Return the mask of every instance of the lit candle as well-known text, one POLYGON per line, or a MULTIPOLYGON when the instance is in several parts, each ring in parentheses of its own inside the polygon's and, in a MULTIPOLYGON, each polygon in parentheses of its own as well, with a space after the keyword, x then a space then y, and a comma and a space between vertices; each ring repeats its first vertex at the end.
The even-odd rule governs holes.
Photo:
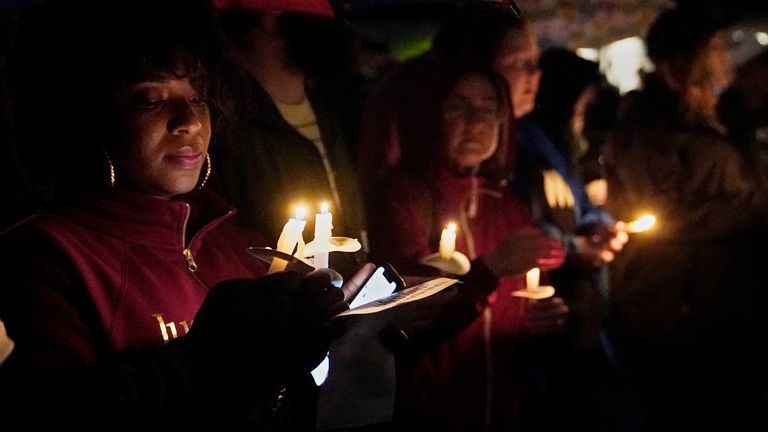
POLYGON ((634 221, 627 223, 626 228, 626 232, 631 233, 638 233, 643 232, 648 230, 654 226, 656 222, 656 218, 653 214, 648 214, 641 217, 634 221))
POLYGON ((513 296, 525 298, 533 300, 538 300, 548 298, 554 295, 555 291, 554 287, 547 285, 540 285, 540 268, 534 267, 526 273, 526 287, 527 288, 512 292, 513 296))
POLYGON ((328 262, 329 252, 331 249, 332 221, 332 214, 330 213, 328 204, 324 202, 321 205, 320 213, 316 213, 315 224, 315 236, 314 240, 315 244, 315 249, 314 262, 315 268, 328 268, 328 262))
POLYGON ((449 223, 442 231, 439 246, 439 253, 441 258, 445 260, 449 260, 453 255, 455 250, 456 234, 457 227, 455 223, 449 223))
MULTIPOLYGON (((306 223, 306 208, 302 206, 296 206, 294 216, 284 226, 277 243, 277 250, 288 254, 292 255, 296 247, 303 242, 303 233, 306 223)), ((284 270, 287 265, 287 261, 279 258, 274 258, 267 273, 272 273, 284 270)))
POLYGON ((526 289, 529 291, 539 291, 540 272, 539 268, 535 267, 530 270, 526 273, 526 289))

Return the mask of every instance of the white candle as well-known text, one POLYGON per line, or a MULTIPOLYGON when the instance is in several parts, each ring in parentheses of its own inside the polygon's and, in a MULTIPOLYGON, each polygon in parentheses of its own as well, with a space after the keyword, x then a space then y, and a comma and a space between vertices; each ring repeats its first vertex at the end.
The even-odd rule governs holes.
POLYGON ((540 269, 535 267, 530 270, 526 273, 526 287, 527 291, 539 291, 540 273, 540 269))
MULTIPOLYGON (((302 206, 298 206, 295 210, 293 219, 291 217, 284 226, 277 243, 277 250, 292 255, 298 243, 303 242, 303 233, 306 223, 306 208, 302 206)), ((285 270, 287 263, 284 259, 274 258, 269 269, 268 273, 272 273, 285 270)))
POLYGON ((315 224, 315 236, 314 240, 316 248, 316 252, 314 256, 314 262, 315 268, 328 268, 328 262, 329 252, 331 248, 332 222, 332 214, 330 213, 328 204, 324 202, 321 205, 320 213, 316 213, 315 224))
POLYGON ((455 250, 456 234, 456 230, 457 228, 455 223, 449 223, 442 231, 439 246, 439 253, 441 258, 445 260, 450 259, 453 255, 455 250))
POLYGON ((554 295, 555 291, 554 287, 546 285, 540 285, 540 268, 534 267, 526 273, 526 289, 517 290, 512 293, 513 296, 534 300, 538 300, 548 298, 554 295))

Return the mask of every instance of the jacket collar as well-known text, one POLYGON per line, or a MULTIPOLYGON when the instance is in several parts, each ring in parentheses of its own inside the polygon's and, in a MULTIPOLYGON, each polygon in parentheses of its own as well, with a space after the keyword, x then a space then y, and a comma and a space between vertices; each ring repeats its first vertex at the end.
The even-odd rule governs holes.
POLYGON ((188 247, 193 240, 196 233, 203 234, 236 212, 214 194, 204 190, 167 200, 115 188, 105 191, 79 194, 55 204, 53 211, 73 223, 128 242, 156 246, 165 246, 176 249, 188 247))
POLYGON ((447 169, 440 169, 435 174, 438 195, 438 199, 449 207, 456 207, 467 198, 472 193, 473 181, 477 181, 477 186, 480 190, 485 184, 485 178, 469 176, 463 177, 459 177, 453 174, 447 169))

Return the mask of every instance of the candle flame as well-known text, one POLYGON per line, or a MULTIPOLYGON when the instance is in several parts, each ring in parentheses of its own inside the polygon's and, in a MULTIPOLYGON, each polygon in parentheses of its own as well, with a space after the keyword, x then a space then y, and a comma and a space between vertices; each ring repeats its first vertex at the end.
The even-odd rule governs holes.
POLYGON ((304 220, 306 217, 307 212, 307 208, 302 205, 300 205, 295 207, 294 212, 295 219, 304 220))
POLYGON ((320 212, 324 214, 329 212, 329 204, 326 202, 322 202, 320 208, 320 212))
POLYGON ((629 233, 638 233, 643 232, 648 230, 654 226, 656 222, 656 216, 650 214, 644 215, 636 220, 628 223, 625 230, 629 233))
POLYGON ((446 227, 447 230, 454 233, 457 231, 457 224, 453 223, 449 223, 446 227))

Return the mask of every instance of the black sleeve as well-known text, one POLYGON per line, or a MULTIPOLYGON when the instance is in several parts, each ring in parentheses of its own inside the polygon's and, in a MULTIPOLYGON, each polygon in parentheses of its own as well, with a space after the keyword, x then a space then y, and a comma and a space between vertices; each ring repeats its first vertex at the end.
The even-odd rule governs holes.
POLYGON ((476 258, 471 263, 471 270, 460 278, 466 284, 466 288, 467 301, 474 301, 476 305, 485 305, 485 298, 495 290, 499 284, 499 277, 494 275, 481 258, 476 258))

